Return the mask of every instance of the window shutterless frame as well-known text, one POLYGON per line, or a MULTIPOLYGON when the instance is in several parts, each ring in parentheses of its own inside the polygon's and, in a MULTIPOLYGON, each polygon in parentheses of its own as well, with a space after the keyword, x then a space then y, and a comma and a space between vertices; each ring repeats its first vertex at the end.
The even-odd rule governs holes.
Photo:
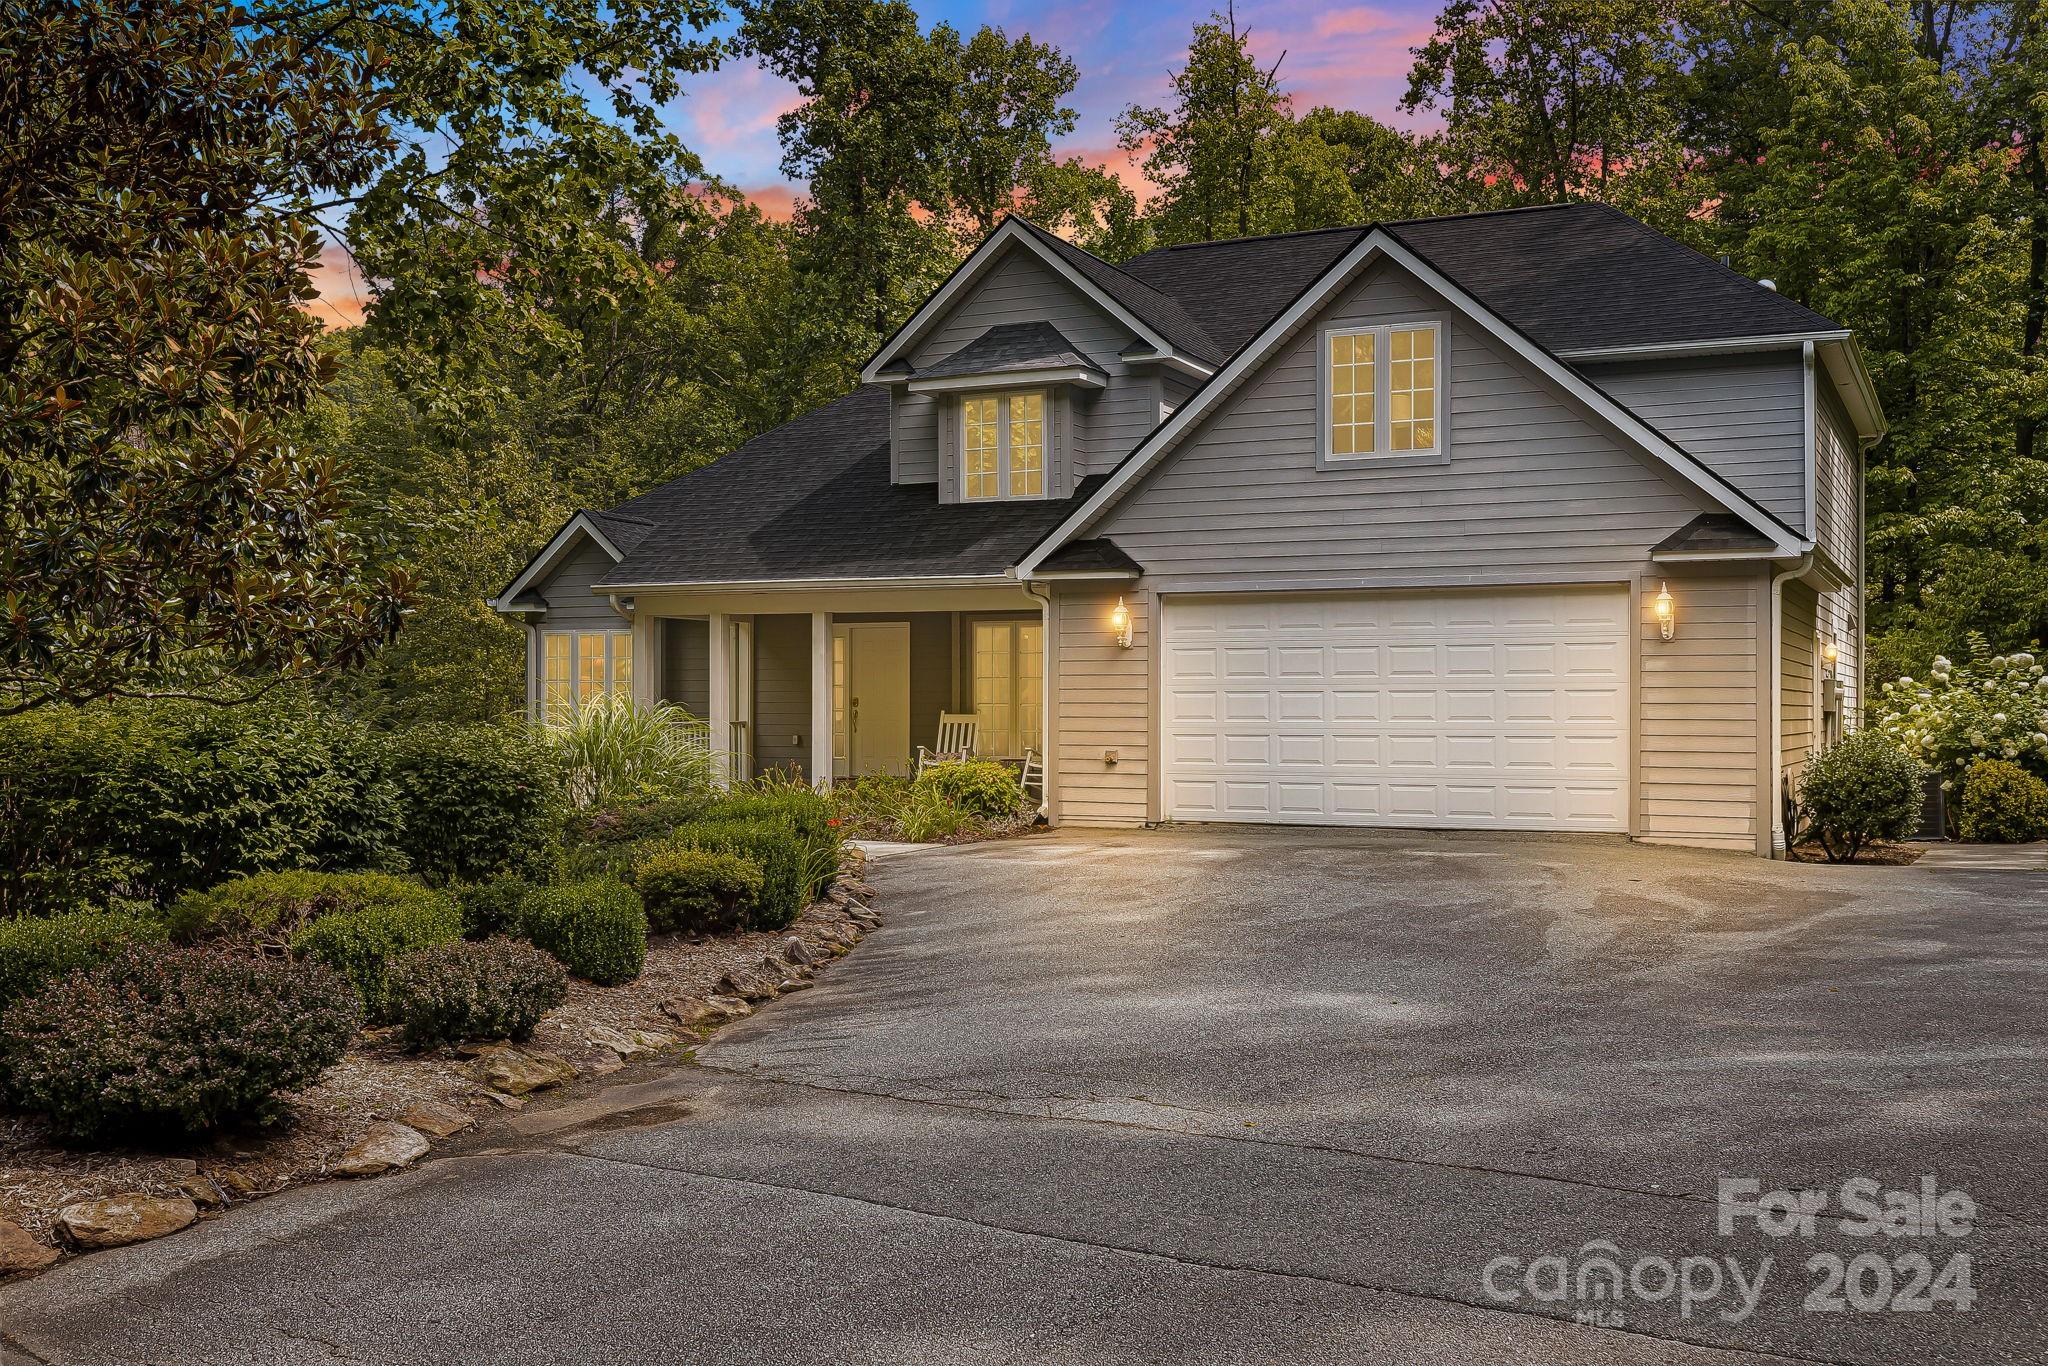
POLYGON ((1048 496, 1051 477, 1052 400, 1048 391, 1033 390, 963 397, 959 405, 960 500, 1042 499, 1048 496))
POLYGON ((1446 330, 1438 320, 1421 319, 1384 324, 1334 323, 1322 328, 1318 337, 1318 468, 1331 469, 1443 463, 1448 459, 1446 330))
POLYGON ((542 651, 537 712, 541 720, 554 721, 591 699, 608 692, 623 696, 630 695, 633 662, 631 631, 625 630, 542 629, 539 633, 542 651))

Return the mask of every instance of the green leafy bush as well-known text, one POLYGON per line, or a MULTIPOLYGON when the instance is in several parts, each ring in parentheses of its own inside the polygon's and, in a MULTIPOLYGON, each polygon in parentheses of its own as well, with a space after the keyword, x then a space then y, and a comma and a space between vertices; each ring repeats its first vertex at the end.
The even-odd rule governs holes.
POLYGON ((0 915, 41 914, 99 906, 114 900, 159 903, 239 873, 285 868, 398 870, 406 866, 398 837, 401 814, 379 742, 363 728, 302 701, 288 700, 232 709, 173 702, 124 702, 55 709, 0 719, 0 915))
POLYGON ((2048 784, 2014 763, 2001 760, 1983 760, 1970 768, 1964 780, 1958 827, 1964 840, 1998 843, 2028 842, 2048 836, 2048 784))
POLYGON ((358 1000, 343 979, 321 964, 284 962, 210 949, 132 948, 99 967, 77 973, 11 1006, 0 1019, 0 1072, 11 1104, 46 1115, 59 1133, 73 1139, 100 1140, 203 1132, 227 1123, 271 1118, 280 1093, 305 1087, 341 1057, 360 1020, 358 1000))
POLYGON ((131 914, 84 911, 42 917, 0 921, 0 1008, 42 989, 46 984, 77 970, 96 966, 132 945, 161 941, 167 936, 163 925, 152 917, 131 914))
POLYGON ((565 879, 571 881, 611 878, 630 881, 633 869, 657 851, 673 842, 673 835, 660 835, 631 840, 572 845, 564 852, 563 865, 565 879))
POLYGON ((992 760, 970 760, 939 763, 926 768, 917 778, 912 788, 936 793, 952 805, 983 821, 994 822, 1013 820, 1024 811, 1026 800, 1015 769, 992 760))
POLYGON ((896 838, 914 842, 929 842, 982 831, 988 822, 953 801, 936 786, 914 784, 908 792, 901 808, 895 815, 894 834, 896 838))
POLYGON ((678 846, 733 854, 746 858, 760 869, 763 885, 749 918, 751 929, 777 930, 791 924, 807 903, 807 891, 816 875, 809 862, 811 846, 788 824, 774 820, 704 820, 679 829, 674 839, 678 846))
POLYGON ((912 781, 909 777, 887 774, 869 774, 846 780, 834 786, 829 795, 834 815, 840 820, 839 830, 846 835, 882 839, 900 838, 898 820, 909 799, 912 781))
POLYGON ((204 891, 187 893, 166 910, 163 917, 173 937, 183 942, 214 938, 282 945, 310 922, 329 915, 370 909, 415 907, 441 903, 442 896, 410 879, 379 873, 347 874, 279 871, 236 878, 204 891))
POLYGON ((648 923, 638 895, 626 884, 607 878, 538 889, 525 908, 525 937, 579 977, 601 986, 617 986, 638 976, 645 962, 648 923))
POLYGON ((652 930, 692 934, 723 934, 741 930, 755 917, 765 882, 760 865, 742 855, 700 848, 670 847, 655 853, 635 869, 633 881, 640 895, 652 930))
POLYGON ((424 888, 413 887, 415 894, 400 900, 382 901, 317 917, 289 936, 289 948, 294 957, 316 959, 342 974, 356 990, 365 1007, 374 1014, 385 1000, 389 963, 400 956, 426 947, 460 940, 463 924, 454 903, 448 897, 424 888))
POLYGON ((565 836, 570 845, 623 843, 666 837, 681 825, 703 816, 715 798, 709 791, 691 796, 621 803, 570 812, 565 827, 565 836))
POLYGON ((1972 657, 1959 665, 1944 657, 1937 657, 1925 682, 1908 676, 1884 685, 1871 711, 1877 730, 1941 775, 1943 790, 1952 793, 1970 769, 1987 759, 2014 762, 2041 777, 2048 777, 2048 673, 2030 652, 1993 656, 1980 635, 1971 634, 1972 657))
POLYGON ((448 889, 457 906, 466 940, 483 940, 496 936, 516 936, 521 932, 525 908, 535 889, 535 884, 523 878, 506 877, 479 884, 455 884, 448 889))
POLYGON ((804 901, 820 899, 829 890, 838 873, 844 824, 830 799, 800 780, 763 777, 752 786, 718 803, 706 814, 706 820, 763 822, 784 825, 795 833, 804 846, 804 901))
POLYGON ((475 943, 459 942, 422 949, 398 960, 390 970, 384 1017, 400 1026, 404 1046, 416 1050, 467 1040, 500 1039, 527 1041, 544 1015, 564 1000, 568 982, 562 967, 547 954, 525 943, 498 938, 475 943))
POLYGON ((403 810, 403 846, 414 870, 431 882, 461 881, 480 882, 508 873, 544 877, 553 872, 560 853, 558 844, 563 803, 559 767, 550 747, 518 724, 462 727, 429 724, 401 734, 390 745, 390 770, 403 810))
POLYGON ((1799 809, 1831 862, 1849 861, 1872 840, 1896 840, 1911 832, 1919 818, 1926 768, 1881 732, 1866 730, 1841 740, 1815 757, 1809 764, 1802 779, 1799 809))
POLYGON ((609 695, 585 702, 548 726, 548 735, 562 764, 568 798, 579 808, 671 799, 710 792, 719 763, 704 739, 704 726, 680 707, 667 703, 645 704, 627 696, 609 695))

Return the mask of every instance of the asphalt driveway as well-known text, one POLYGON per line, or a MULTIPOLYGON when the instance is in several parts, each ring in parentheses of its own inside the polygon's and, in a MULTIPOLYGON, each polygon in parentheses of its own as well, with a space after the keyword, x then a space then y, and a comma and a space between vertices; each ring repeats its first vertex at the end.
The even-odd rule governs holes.
POLYGON ((520 1116, 516 1127, 397 1180, 288 1193, 163 1242, 85 1259, 0 1293, 0 1340, 29 1360, 84 1362, 1078 1361, 1725 1362, 1758 1360, 1995 1362, 2048 1360, 2048 877, 2031 873, 1819 868, 1598 841, 1319 831, 1196 830, 1060 835, 882 859, 873 874, 888 925, 815 987, 721 1033, 694 1067, 520 1116), (1840 1229, 1842 1183, 1861 1176, 1882 1190, 1950 1192, 1948 1232, 1854 1237, 1840 1229), (1827 1195, 1810 1231, 1717 1230, 1720 1179, 1827 1195), (1857 1268, 1831 1291, 1828 1256, 1857 1268), (1613 1296, 1590 1267, 1623 1269, 1613 1296))

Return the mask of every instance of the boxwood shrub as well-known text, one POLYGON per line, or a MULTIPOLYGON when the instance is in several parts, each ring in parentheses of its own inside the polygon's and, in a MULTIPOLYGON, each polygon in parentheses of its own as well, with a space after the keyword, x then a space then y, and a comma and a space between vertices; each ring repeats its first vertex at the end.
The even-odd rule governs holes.
POLYGON ((294 933, 316 919, 338 913, 424 905, 442 900, 437 893, 410 879, 380 873, 344 874, 309 872, 277 872, 236 878, 207 890, 185 894, 164 913, 173 937, 185 942, 208 939, 286 943, 294 933))
POLYGON ((521 877, 504 877, 481 883, 454 884, 448 890, 457 906, 466 939, 479 941, 496 936, 516 936, 521 933, 526 905, 536 885, 521 877))
POLYGON ((741 931, 753 918, 765 884, 760 866, 742 854, 679 846, 658 851, 634 869, 633 884, 640 893, 651 930, 687 934, 722 934, 741 931))
POLYGON ((524 936, 576 975, 600 986, 614 986, 637 978, 645 962, 648 923, 639 897, 630 886, 615 879, 595 879, 538 889, 526 904, 524 936))
POLYGON ((1800 812, 1831 862, 1851 861, 1871 841, 1901 839, 1913 829, 1920 815, 1925 767, 1880 731, 1866 730, 1842 739, 1813 758, 1802 777, 1800 812))
POLYGON ((17 999, 34 994, 48 983, 77 970, 97 966, 130 945, 160 941, 167 937, 163 924, 153 917, 129 913, 82 911, 42 917, 0 921, 0 1011, 17 999))
POLYGON ((101 966, 78 973, 10 1006, 0 1018, 0 1074, 11 1104, 46 1115, 59 1135, 89 1141, 197 1133, 232 1123, 273 1117, 279 1094, 304 1087, 340 1058, 360 1022, 359 1005, 347 982, 323 964, 290 962, 205 948, 132 947, 101 966))
POLYGON ((1998 843, 2028 842, 2048 835, 2048 784, 2016 763, 2003 760, 1981 760, 1966 770, 1958 818, 1958 830, 1964 840, 1998 843))
POLYGON ((749 928, 770 930, 783 928, 792 923, 807 903, 807 893, 816 876, 807 860, 812 848, 790 825, 776 820, 707 820, 682 827, 675 835, 676 846, 738 855, 756 864, 762 875, 762 887, 748 919, 749 928))
POLYGON ((952 805, 982 820, 1003 821, 1015 819, 1024 809, 1027 800, 1015 769, 994 761, 970 759, 963 761, 938 763, 926 768, 916 779, 912 789, 935 793, 952 805))
POLYGON ((356 990, 365 1008, 375 1015, 384 1001, 389 963, 400 956, 433 945, 454 942, 462 937, 462 919, 452 900, 441 893, 415 886, 405 898, 375 902, 318 916, 290 935, 288 943, 292 956, 320 961, 343 975, 356 990))
POLYGON ((527 944, 498 937, 475 943, 461 942, 435 946, 406 955, 391 965, 384 1017, 400 1026, 403 1044, 415 1050, 467 1040, 500 1039, 527 1041, 544 1015, 564 1000, 568 980, 561 966, 547 954, 527 944))
POLYGON ((403 814, 403 847, 414 871, 431 882, 482 881, 507 873, 546 877, 559 859, 559 837, 565 805, 558 760, 544 741, 519 724, 477 726, 424 725, 397 736, 389 746, 389 767, 403 814))

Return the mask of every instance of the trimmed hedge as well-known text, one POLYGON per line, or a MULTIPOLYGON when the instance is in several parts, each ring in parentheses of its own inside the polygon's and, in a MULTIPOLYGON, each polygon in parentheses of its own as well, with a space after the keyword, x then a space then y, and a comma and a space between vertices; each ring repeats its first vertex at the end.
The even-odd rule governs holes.
POLYGON ((668 837, 682 824, 703 817, 713 803, 712 797, 705 795, 615 804, 571 813, 567 818, 565 834, 570 845, 627 843, 668 837))
POLYGON ((203 1132, 231 1122, 268 1119, 276 1113, 278 1094, 305 1087, 340 1058, 360 1022, 359 1005, 345 980, 321 964, 283 962, 210 949, 136 948, 10 1007, 0 1019, 0 1072, 11 1104, 44 1114, 63 1137, 91 1141, 203 1132))
POLYGON ((0 1011, 16 1000, 35 994, 47 984, 77 970, 98 966, 131 945, 162 941, 167 936, 163 924, 152 918, 126 913, 85 911, 0 922, 0 1011))
POLYGON ((507 939, 491 939, 478 943, 457 942, 423 949, 399 959, 391 968, 384 1017, 400 1026, 404 1046, 416 1050, 474 1039, 528 1040, 544 1015, 564 1000, 568 982, 562 967, 547 954, 527 944, 507 939))
POLYGON ((781 929, 793 922, 804 906, 815 875, 809 865, 810 846, 795 830, 783 822, 756 820, 706 820, 680 828, 675 837, 676 846, 738 855, 755 864, 762 874, 762 887, 748 918, 749 928, 768 930, 781 929))
POLYGON ((741 854, 680 846, 658 851, 636 868, 633 878, 652 930, 691 934, 724 934, 742 930, 754 915, 765 884, 760 866, 741 854))
POLYGON ((462 920, 453 902, 442 894, 414 886, 409 896, 322 915, 291 934, 288 943, 293 957, 316 959, 342 974, 353 986, 365 1007, 374 1015, 381 1007, 386 996, 388 971, 391 961, 405 954, 434 945, 458 941, 462 935, 462 920))
POLYGON ((123 702, 39 711, 0 720, 0 918, 96 908, 113 901, 160 903, 237 874, 284 868, 403 870, 397 789, 385 774, 381 746, 365 728, 302 701, 285 700, 229 709, 177 702, 123 702))
POLYGON ((1014 819, 1023 812, 1027 799, 1014 768, 989 760, 964 760, 930 765, 915 780, 913 791, 928 791, 936 794, 950 804, 982 820, 1003 821, 1014 819))
POLYGON ((1870 841, 1901 839, 1913 829, 1920 815, 1925 768, 1879 731, 1866 730, 1844 738, 1814 757, 1803 774, 1799 807, 1830 862, 1850 861, 1870 841))
POLYGON ((645 962, 648 923, 639 897, 628 885, 614 879, 595 879, 536 890, 525 910, 524 936, 579 977, 601 986, 615 986, 637 978, 645 962))
POLYGON ((2048 784, 2016 763, 2003 760, 1982 760, 1971 766, 1964 777, 1957 829, 1964 840, 1998 843, 2022 843, 2048 836, 2048 784))
POLYGON ((389 745, 389 766, 403 816, 401 843, 415 873, 436 884, 452 881, 482 882, 507 873, 545 879, 559 862, 559 834, 565 805, 558 760, 545 741, 521 725, 460 727, 428 724, 396 736, 389 745))
POLYGON ((508 877, 479 884, 457 884, 448 889, 457 906, 466 940, 480 941, 496 936, 516 936, 521 933, 526 905, 535 891, 534 884, 522 878, 508 877))
POLYGON ((172 936, 182 942, 210 939, 287 943, 293 934, 315 920, 328 915, 378 908, 420 906, 441 900, 437 893, 410 879, 379 873, 342 874, 307 872, 279 872, 242 877, 182 897, 163 914, 172 936))

